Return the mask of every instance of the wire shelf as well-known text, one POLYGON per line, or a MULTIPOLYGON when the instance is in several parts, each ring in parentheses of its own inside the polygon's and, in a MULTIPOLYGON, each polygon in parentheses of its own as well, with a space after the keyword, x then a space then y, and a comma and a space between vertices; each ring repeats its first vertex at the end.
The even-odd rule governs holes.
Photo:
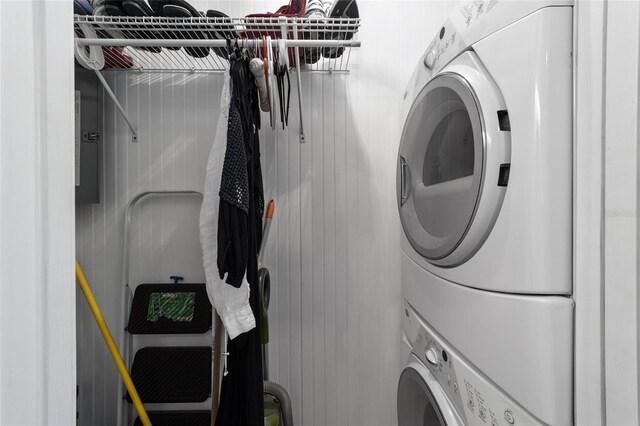
POLYGON ((280 42, 288 53, 288 63, 294 68, 299 57, 301 71, 348 72, 352 48, 361 46, 356 34, 360 27, 360 19, 338 18, 325 19, 278 17, 212 18, 127 17, 105 16, 85 16, 77 15, 73 18, 76 37, 76 51, 84 51, 85 57, 94 59, 94 55, 101 57, 97 62, 76 60, 77 65, 92 69, 152 72, 221 72, 229 69, 226 51, 227 38, 247 49, 248 56, 263 58, 262 47, 269 36, 275 56, 280 42))

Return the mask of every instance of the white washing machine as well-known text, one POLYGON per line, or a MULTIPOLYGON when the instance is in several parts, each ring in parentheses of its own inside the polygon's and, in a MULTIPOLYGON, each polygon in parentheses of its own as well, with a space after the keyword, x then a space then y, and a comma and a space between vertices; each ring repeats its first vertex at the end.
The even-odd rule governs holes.
MULTIPOLYGON (((403 228, 402 281, 406 318, 414 309, 433 339, 454 354, 456 373, 465 369, 481 378, 477 388, 485 401, 499 394, 503 405, 514 415, 514 424, 573 424, 572 201, 572 42, 573 12, 572 1, 529 1, 479 0, 460 3, 426 51, 412 76, 405 98, 406 118, 398 156, 398 205, 403 228)), ((481 417, 478 409, 472 415, 447 392, 447 379, 432 373, 462 423, 481 424, 493 422, 494 417, 481 417)), ((405 321, 403 328, 405 342, 412 351, 404 377, 418 377, 409 370, 421 359, 429 372, 427 357, 419 352, 431 349, 415 345, 419 334, 405 321)), ((403 417, 407 407, 398 402, 399 426, 423 424, 403 417)), ((403 400, 414 392, 405 390, 402 379, 398 391, 403 400)), ((511 424, 505 416, 495 416, 497 424, 511 424)), ((440 423, 450 424, 441 413, 440 423)))
POLYGON ((399 425, 442 425, 455 426, 468 424, 513 425, 534 425, 540 423, 499 388, 473 367, 428 325, 421 320, 411 307, 406 306, 405 324, 412 333, 412 351, 407 364, 400 377, 397 397, 399 425))

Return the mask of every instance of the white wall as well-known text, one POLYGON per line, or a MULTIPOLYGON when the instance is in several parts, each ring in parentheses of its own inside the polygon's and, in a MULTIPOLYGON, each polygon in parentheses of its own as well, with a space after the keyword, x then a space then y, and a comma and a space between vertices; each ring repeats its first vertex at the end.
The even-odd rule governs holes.
MULTIPOLYGON (((400 357, 400 231, 395 202, 395 173, 397 149, 402 123, 399 111, 403 91, 416 62, 455 3, 451 2, 418 2, 360 1, 362 48, 351 52, 351 75, 303 74, 304 106, 307 144, 298 143, 295 77, 289 130, 262 130, 263 159, 266 193, 276 199, 276 213, 265 261, 272 273, 270 366, 272 379, 286 386, 292 398, 296 425, 394 425, 396 383, 404 361, 400 357)), ((130 144, 127 129, 110 102, 106 101, 103 204, 78 208, 78 253, 109 324, 116 331, 120 313, 120 254, 123 212, 128 199, 144 189, 202 189, 205 163, 217 120, 221 76, 142 76, 133 73, 111 77, 116 93, 140 130, 138 145, 130 144)), ((112 424, 115 417, 117 374, 83 302, 79 300, 79 363, 81 424, 112 424)), ((159 215, 145 220, 145 230, 134 239, 135 247, 154 254, 140 255, 138 276, 140 280, 162 279, 173 271, 160 267, 161 249, 168 244, 159 234, 176 224, 173 219, 159 215)), ((196 2, 200 8, 215 7, 234 15, 273 10, 282 3, 277 1, 217 2, 196 2)), ((197 249, 185 253, 190 260, 200 256, 197 249)), ((175 269, 182 262, 174 258, 175 269)))
POLYGON ((75 346, 73 197, 74 193, 73 154, 73 68, 71 2, 17 1, 1 1, 0 6, 0 277, 0 425, 67 425, 75 423, 75 346))
POLYGON ((607 31, 605 61, 604 134, 603 168, 604 196, 603 202, 604 212, 603 266, 604 286, 604 349, 606 378, 605 382, 606 396, 605 401, 606 423, 612 425, 639 424, 639 356, 638 343, 640 320, 638 308, 640 294, 638 288, 640 279, 638 237, 640 230, 640 222, 638 185, 640 174, 638 144, 640 140, 638 124, 640 113, 640 2, 611 1, 607 3, 606 21, 607 31))
POLYGON ((605 14, 606 6, 605 2, 580 2, 575 6, 574 74, 575 78, 574 169, 574 299, 576 303, 575 312, 575 424, 605 424, 604 349, 604 277, 602 264, 603 208, 603 136, 604 86, 605 64, 602 60, 606 47, 605 14))
POLYGON ((603 424, 618 425, 639 424, 639 365, 638 332, 640 324, 638 283, 640 279, 638 268, 639 201, 638 192, 640 158, 638 154, 640 105, 640 5, 636 2, 611 1, 607 2, 579 2, 577 9, 578 47, 577 51, 576 112, 576 180, 575 184, 576 218, 576 280, 575 284, 576 316, 576 424, 603 424))

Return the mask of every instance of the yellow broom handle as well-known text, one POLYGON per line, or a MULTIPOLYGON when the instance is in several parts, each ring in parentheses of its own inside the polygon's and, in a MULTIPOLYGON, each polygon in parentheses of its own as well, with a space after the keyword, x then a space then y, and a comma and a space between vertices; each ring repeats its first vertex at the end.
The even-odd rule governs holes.
POLYGON ((135 407, 144 426, 151 426, 150 420, 122 359, 108 327, 99 308, 78 261, 76 260, 75 264, 76 276, 79 284, 86 298, 97 323, 119 371, 121 375, 135 407))

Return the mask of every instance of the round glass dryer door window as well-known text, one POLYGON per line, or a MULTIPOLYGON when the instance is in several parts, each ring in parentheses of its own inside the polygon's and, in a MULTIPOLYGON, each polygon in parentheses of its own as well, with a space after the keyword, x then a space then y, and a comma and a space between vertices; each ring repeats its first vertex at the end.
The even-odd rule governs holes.
POLYGON ((399 381, 397 398, 398 426, 446 426, 447 422, 444 420, 442 412, 428 386, 418 372, 412 368, 406 368, 403 372, 399 381))
POLYGON ((402 223, 406 234, 413 247, 427 259, 436 261, 445 258, 455 250, 464 238, 473 220, 480 197, 484 170, 485 146, 481 113, 471 87, 462 77, 455 74, 444 74, 432 80, 416 98, 406 121, 401 142, 399 171, 400 175, 399 202, 402 223))

